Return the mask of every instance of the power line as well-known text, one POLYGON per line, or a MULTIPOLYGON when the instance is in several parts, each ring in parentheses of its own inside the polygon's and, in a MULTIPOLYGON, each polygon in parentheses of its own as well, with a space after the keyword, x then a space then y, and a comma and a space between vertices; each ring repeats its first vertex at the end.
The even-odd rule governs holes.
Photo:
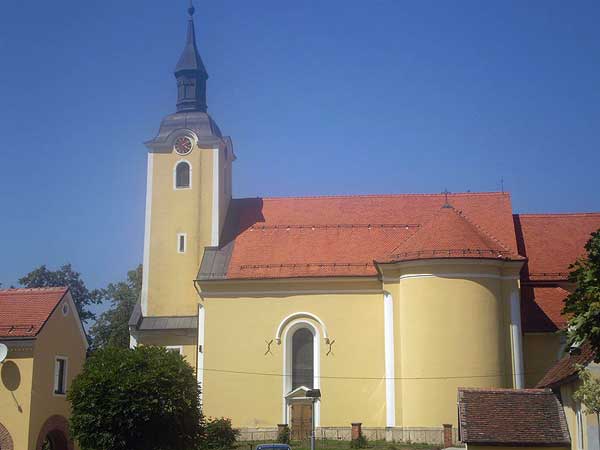
MULTIPOLYGON (((354 380, 373 380, 382 381, 390 379, 395 380, 436 380, 457 379, 480 378, 494 378, 508 375, 513 376, 512 372, 507 372, 490 375, 476 375, 454 376, 432 377, 368 377, 346 376, 318 376, 317 378, 323 379, 354 380)), ((246 375, 280 377, 291 377, 293 374, 286 374, 262 372, 242 371, 204 368, 203 371, 244 375, 246 375)), ((542 371, 533 371, 516 374, 517 375, 536 374, 542 371)))

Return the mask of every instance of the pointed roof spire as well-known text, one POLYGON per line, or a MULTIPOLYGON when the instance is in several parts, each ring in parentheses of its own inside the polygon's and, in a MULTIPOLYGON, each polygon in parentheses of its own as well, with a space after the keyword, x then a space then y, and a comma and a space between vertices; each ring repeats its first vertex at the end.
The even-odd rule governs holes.
POLYGON ((208 74, 198 51, 196 41, 193 17, 195 10, 191 0, 187 11, 189 15, 186 42, 183 51, 175 68, 175 76, 177 80, 178 88, 177 112, 192 111, 201 111, 206 112, 207 108, 206 101, 206 82, 208 78, 208 74))

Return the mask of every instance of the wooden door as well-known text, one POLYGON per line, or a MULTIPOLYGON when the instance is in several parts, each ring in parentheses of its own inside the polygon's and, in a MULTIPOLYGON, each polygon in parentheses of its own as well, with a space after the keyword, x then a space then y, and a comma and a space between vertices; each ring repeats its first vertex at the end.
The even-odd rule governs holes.
POLYGON ((309 439, 310 437, 312 426, 312 405, 307 403, 293 403, 291 406, 291 436, 292 440, 302 440, 309 439))

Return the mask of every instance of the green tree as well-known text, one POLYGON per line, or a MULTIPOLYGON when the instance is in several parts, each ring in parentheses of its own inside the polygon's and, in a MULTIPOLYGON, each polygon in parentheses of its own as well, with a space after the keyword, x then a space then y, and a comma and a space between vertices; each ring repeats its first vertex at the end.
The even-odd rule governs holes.
POLYGON ((106 348, 93 353, 86 362, 82 372, 74 379, 68 394, 72 409, 70 425, 73 436, 77 439, 82 450, 186 450, 198 448, 204 441, 204 422, 200 407, 200 389, 192 368, 179 354, 157 347, 141 346, 134 349, 106 348))
POLYGON ((125 348, 129 348, 129 333, 128 322, 135 305, 139 298, 141 290, 142 280, 142 267, 140 264, 136 269, 129 271, 127 275, 127 280, 116 283, 112 283, 102 290, 102 294, 103 298, 108 299, 111 303, 110 309, 100 315, 98 319, 91 329, 90 332, 92 339, 92 349, 96 349, 111 346, 125 348))
POLYGON ((572 266, 568 280, 575 284, 575 289, 566 299, 563 313, 571 316, 568 323, 568 343, 572 346, 587 341, 592 347, 596 355, 595 361, 600 363, 600 229, 592 234, 590 239, 585 246, 587 257, 578 259, 572 266))
POLYGON ((18 280, 20 285, 27 288, 60 287, 65 286, 69 287, 74 302, 77 308, 82 321, 86 321, 95 319, 95 315, 89 310, 90 305, 99 304, 102 300, 102 292, 96 289, 90 291, 81 277, 80 273, 73 270, 71 264, 66 264, 54 271, 48 270, 46 266, 42 265, 18 280))
POLYGON ((581 384, 574 394, 574 399, 581 402, 585 407, 584 414, 595 414, 598 425, 598 436, 600 441, 600 380, 593 377, 589 370, 580 365, 578 373, 581 384))

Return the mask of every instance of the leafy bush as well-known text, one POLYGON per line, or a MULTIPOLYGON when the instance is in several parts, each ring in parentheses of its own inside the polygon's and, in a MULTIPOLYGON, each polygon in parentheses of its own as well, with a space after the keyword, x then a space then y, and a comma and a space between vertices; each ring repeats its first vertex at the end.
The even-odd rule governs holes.
POLYGON ((205 432, 206 431, 205 439, 203 447, 210 449, 232 449, 240 433, 239 430, 233 428, 230 419, 226 418, 209 418, 206 422, 205 432))
POLYGON ((68 394, 72 409, 70 427, 82 450, 185 450, 197 448, 205 437, 203 419, 200 407, 200 390, 193 370, 181 355, 161 348, 143 346, 135 349, 109 348, 97 351, 87 360, 82 371, 74 380, 68 394))
POLYGON ((368 444, 368 440, 367 439, 364 435, 360 434, 357 439, 352 439, 350 445, 351 448, 355 448, 359 449, 366 448, 368 444))
POLYGON ((290 430, 288 426, 285 426, 280 429, 278 433, 277 439, 277 443, 288 444, 290 443, 290 430))

